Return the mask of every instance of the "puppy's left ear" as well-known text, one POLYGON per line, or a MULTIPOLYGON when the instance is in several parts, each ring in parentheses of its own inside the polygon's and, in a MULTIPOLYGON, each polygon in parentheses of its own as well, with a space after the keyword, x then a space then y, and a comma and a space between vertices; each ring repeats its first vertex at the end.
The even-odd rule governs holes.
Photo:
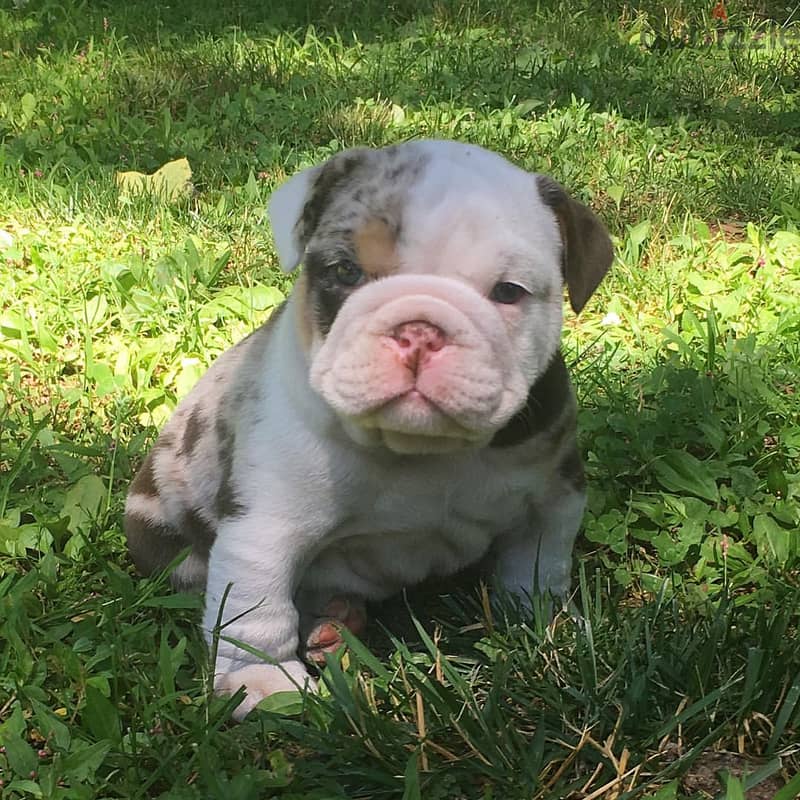
POLYGON ((319 165, 306 169, 296 174, 277 188, 271 195, 268 205, 268 210, 276 248, 281 267, 286 272, 291 272, 302 259, 305 243, 302 239, 299 223, 310 190, 320 170, 319 165))
POLYGON ((563 245, 563 257, 562 266, 572 308, 577 314, 583 308, 610 267, 613 260, 613 247, 607 231, 597 216, 586 206, 572 199, 560 184, 546 176, 537 175, 537 185, 542 199, 554 212, 558 221, 563 245))

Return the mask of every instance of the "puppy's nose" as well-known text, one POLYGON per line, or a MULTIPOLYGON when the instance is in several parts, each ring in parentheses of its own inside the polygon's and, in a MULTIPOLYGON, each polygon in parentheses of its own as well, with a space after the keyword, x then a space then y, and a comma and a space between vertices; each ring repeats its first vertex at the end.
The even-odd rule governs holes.
POLYGON ((421 363, 425 362, 431 353, 441 350, 446 343, 446 336, 443 330, 437 326, 425 321, 418 320, 407 322, 397 326, 392 332, 391 337, 405 366, 416 372, 421 363))

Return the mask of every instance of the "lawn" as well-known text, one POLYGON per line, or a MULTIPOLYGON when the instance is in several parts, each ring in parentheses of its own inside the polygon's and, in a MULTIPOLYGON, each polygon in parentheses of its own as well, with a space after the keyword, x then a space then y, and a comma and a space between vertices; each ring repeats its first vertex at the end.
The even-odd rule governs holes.
POLYGON ((368 798, 401 800, 744 797, 789 800, 800 796, 800 15, 796 3, 729 3, 723 15, 710 3, 479 1, 197 2, 0 0, 0 795, 4 798, 368 798), (457 138, 494 148, 525 168, 551 174, 602 215, 616 242, 613 272, 578 319, 568 312, 563 346, 576 383, 591 496, 575 560, 573 605, 550 621, 539 609, 491 608, 475 579, 424 587, 374 609, 367 636, 328 663, 320 697, 283 696, 239 726, 230 722, 231 703, 210 697, 206 649, 197 630, 201 600, 133 573, 120 527, 126 487, 157 431, 179 399, 218 354, 263 321, 289 290, 291 280, 280 273, 264 211, 270 192, 286 175, 351 145, 379 145, 418 137, 457 138), (174 201, 117 190, 116 171, 150 171, 183 156, 192 164, 194 191, 174 201))

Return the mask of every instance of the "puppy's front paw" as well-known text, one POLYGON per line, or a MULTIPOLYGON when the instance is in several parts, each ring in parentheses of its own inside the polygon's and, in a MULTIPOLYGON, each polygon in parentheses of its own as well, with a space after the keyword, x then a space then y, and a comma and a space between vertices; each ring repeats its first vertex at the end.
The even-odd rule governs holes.
POLYGON ((316 684, 300 661, 289 661, 278 664, 253 664, 237 670, 216 675, 215 684, 215 692, 219 695, 229 695, 234 693, 243 685, 247 693, 244 699, 232 714, 235 721, 242 721, 257 704, 266 697, 277 692, 305 690, 316 691, 316 684))

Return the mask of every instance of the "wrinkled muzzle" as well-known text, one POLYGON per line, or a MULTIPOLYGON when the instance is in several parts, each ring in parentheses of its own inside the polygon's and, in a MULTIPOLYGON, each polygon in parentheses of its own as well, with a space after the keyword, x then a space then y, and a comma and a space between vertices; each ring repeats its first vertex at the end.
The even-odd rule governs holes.
POLYGON ((461 281, 433 276, 399 275, 378 280, 359 289, 344 303, 322 346, 312 358, 310 383, 342 419, 350 436, 363 443, 382 443, 394 451, 404 453, 441 452, 483 444, 514 415, 526 400, 529 381, 520 365, 504 321, 492 303, 461 281))

